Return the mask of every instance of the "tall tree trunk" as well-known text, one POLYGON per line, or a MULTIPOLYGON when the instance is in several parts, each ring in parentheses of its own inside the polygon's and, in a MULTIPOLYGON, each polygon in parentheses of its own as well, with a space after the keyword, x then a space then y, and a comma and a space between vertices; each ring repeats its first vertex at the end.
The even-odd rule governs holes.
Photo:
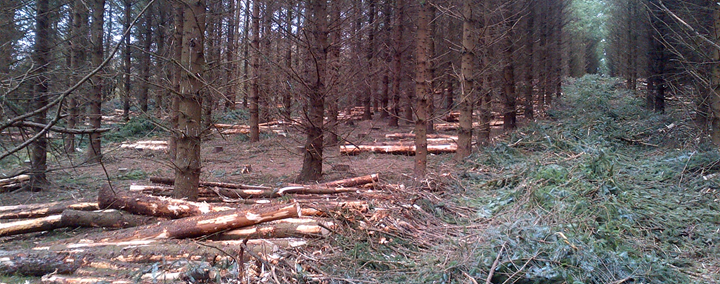
MULTIPOLYGON (((710 106, 712 113, 712 130, 711 134, 712 140, 715 145, 720 145, 720 63, 720 51, 716 48, 711 47, 711 54, 712 60, 716 63, 711 66, 711 87, 709 96, 711 104, 710 106)), ((711 1, 713 8, 713 18, 712 37, 714 42, 720 42, 720 5, 715 4, 715 1, 711 1)))
MULTIPOLYGON (((342 34, 342 29, 337 26, 334 30, 329 31, 328 68, 329 73, 326 79, 331 82, 336 82, 340 75, 340 57, 342 34)), ((326 98, 328 107, 328 111, 327 115, 328 119, 327 126, 326 142, 327 146, 336 145, 339 140, 338 129, 339 97, 337 92, 327 91, 326 98)), ((341 7, 338 2, 333 2, 330 12, 331 25, 337 25, 341 20, 341 7)))
MULTIPOLYGON (((48 0, 36 0, 35 33, 35 40, 33 54, 34 65, 37 66, 34 92, 33 109, 38 109, 44 107, 48 102, 48 79, 47 75, 50 49, 49 40, 49 36, 50 28, 48 15, 49 11, 49 5, 48 0)), ((31 187, 40 189, 46 186, 48 182, 46 177, 47 163, 47 139, 45 135, 42 135, 31 144, 31 187)), ((33 121, 42 124, 47 124, 46 116, 48 111, 42 111, 35 115, 33 121)), ((35 130, 39 132, 43 129, 39 127, 35 130)))
MULTIPOLYGON (((5 80, 9 75, 15 51, 15 43, 17 35, 15 16, 17 7, 16 0, 0 0, 0 4, 3 8, 0 11, 0 23, 3 23, 2 28, 0 31, 0 80, 5 80)), ((0 115, 2 115, 4 111, 0 110, 0 115)))
POLYGON ((384 23, 383 22, 384 30, 384 43, 386 52, 384 54, 385 67, 383 68, 382 89, 380 100, 381 106, 381 118, 385 119, 389 117, 391 112, 389 108, 390 96, 390 80, 391 70, 389 67, 392 60, 392 10, 392 0, 386 0, 383 5, 384 23))
MULTIPOLYGON (((292 31, 294 15, 293 14, 294 8, 294 4, 289 3, 287 8, 287 12, 285 22, 286 27, 287 31, 286 41, 285 60, 285 67, 288 71, 292 69, 292 55, 293 37, 292 31)), ((286 90, 283 94, 282 100, 283 108, 282 116, 285 120, 290 121, 292 114, 292 91, 286 90)))
POLYGON ((148 111, 148 96, 150 85, 149 81, 150 77, 150 58, 152 39, 152 13, 148 12, 143 15, 142 36, 142 46, 143 50, 140 65, 140 72, 139 76, 141 81, 138 99, 141 112, 146 115, 148 111))
POLYGON ((364 106, 363 120, 368 120, 372 119, 371 106, 371 102, 373 97, 375 82, 373 77, 374 75, 373 62, 375 50, 375 45, 374 41, 375 35, 375 23, 376 5, 375 0, 367 0, 369 5, 368 20, 369 29, 368 30, 368 42, 366 59, 368 64, 367 71, 367 80, 365 85, 366 89, 363 96, 363 108, 364 106))
MULTIPOLYGON (((124 81, 123 104, 123 116, 125 122, 129 121, 130 104, 131 80, 131 37, 127 36, 125 39, 123 57, 124 81)), ((129 30, 132 20, 131 14, 132 12, 132 0, 124 0, 124 30, 129 30)))
POLYGON ((259 65, 261 55, 259 43, 260 39, 260 0, 253 0, 252 17, 252 29, 250 43, 251 56, 250 61, 250 83, 249 104, 250 118, 249 122, 250 126, 250 142, 259 142, 259 95, 260 63, 259 65))
POLYGON ((307 95, 308 102, 306 107, 307 123, 305 127, 307 134, 302 168, 297 180, 300 181, 313 181, 321 179, 322 175, 323 149, 323 139, 324 103, 326 83, 327 45, 328 30, 327 9, 327 0, 309 0, 310 18, 309 23, 312 36, 309 45, 312 61, 312 78, 308 85, 310 86, 307 95))
POLYGON ((472 123, 473 107, 475 102, 474 93, 474 73, 475 55, 474 48, 476 40, 475 36, 472 6, 472 0, 463 0, 463 24, 462 47, 460 89, 461 95, 459 107, 460 111, 458 134, 458 147, 455 158, 459 161, 470 155, 472 148, 472 123))
MULTIPOLYGON (((74 0, 72 11, 72 28, 70 32, 70 65, 71 79, 74 83, 80 79, 79 73, 84 71, 87 59, 85 50, 88 43, 87 37, 88 17, 88 11, 86 5, 80 0, 74 0)), ((78 110, 77 95, 71 95, 68 101, 68 111, 67 128, 76 128, 79 111, 78 110)), ((75 153, 75 134, 65 134, 65 142, 64 144, 66 153, 75 153)))
POLYGON ((393 68, 392 97, 392 105, 390 121, 389 122, 389 126, 398 127, 398 123, 400 114, 400 105, 401 101, 400 86, 402 79, 402 50, 403 46, 402 44, 403 36, 402 38, 404 15, 404 0, 395 0, 395 26, 393 32, 393 40, 394 44, 393 49, 393 60, 392 64, 393 68))
POLYGON ((240 14, 237 3, 235 3, 240 0, 229 0, 229 13, 232 13, 227 24, 227 37, 226 41, 227 46, 226 59, 228 65, 225 76, 226 83, 225 92, 225 110, 234 110, 235 106, 237 89, 237 84, 233 83, 236 74, 237 66, 236 60, 237 56, 236 52, 237 48, 237 24, 240 14))
MULTIPOLYGON (((97 67, 102 64, 104 57, 104 38, 103 34, 104 26, 104 16, 105 0, 94 0, 92 3, 92 21, 91 25, 92 57, 91 62, 93 67, 97 67)), ((89 96, 89 105, 88 116, 91 127, 100 129, 101 125, 102 114, 101 109, 103 85, 103 72, 99 71, 96 75, 92 85, 92 89, 89 96)), ((89 133, 89 148, 87 152, 89 161, 100 161, 102 152, 101 149, 101 133, 89 133)))
MULTIPOLYGON (((181 86, 184 71, 180 65, 182 61, 183 49, 184 19, 185 3, 173 2, 173 8, 174 12, 173 16, 174 28, 172 50, 172 56, 174 63, 172 66, 172 86, 175 92, 172 96, 170 114, 170 125, 172 129, 178 129, 180 95, 182 91, 181 86)), ((168 147, 170 160, 174 163, 177 152, 177 136, 172 134, 169 138, 168 147)))
POLYGON ((531 7, 528 12, 529 13, 526 20, 525 51, 527 58, 524 63, 525 84, 524 93, 524 116, 527 121, 534 121, 534 79, 533 74, 534 52, 535 52, 534 45, 535 38, 533 33, 536 14, 534 9, 531 6, 535 4, 535 0, 531 0, 530 5, 531 7))
POLYGON ((250 29, 249 24, 250 26, 250 0, 246 0, 244 6, 245 7, 243 28, 244 32, 243 39, 243 74, 242 78, 243 86, 243 98, 242 102, 243 108, 248 108, 248 104, 250 93, 250 77, 249 62, 250 64, 249 56, 249 52, 251 47, 249 33, 250 29))
POLYGON ((438 93, 436 76, 437 70, 437 65, 434 61, 438 56, 435 41, 437 22, 435 19, 436 15, 436 9, 434 5, 430 5, 430 22, 429 33, 431 37, 429 44, 429 49, 428 54, 430 59, 428 60, 431 81, 429 86, 430 90, 429 96, 427 100, 428 103, 427 108, 427 133, 435 133, 434 127, 435 107, 435 98, 438 93))
POLYGON ((175 186, 173 195, 177 198, 186 198, 192 201, 197 200, 199 180, 201 169, 200 149, 201 145, 202 93, 202 83, 197 76, 202 76, 205 63, 204 54, 204 40, 206 9, 205 0, 183 0, 186 8, 184 12, 182 64, 187 71, 182 73, 181 94, 180 94, 178 118, 177 156, 175 160, 175 186))
MULTIPOLYGON (((506 20, 506 27, 503 51, 502 53, 503 59, 503 72, 502 76, 504 105, 503 112, 504 123, 502 128, 506 131, 513 130, 516 128, 516 94, 514 70, 514 64, 513 56, 514 50, 513 33, 512 28, 515 21, 506 20)), ((508 11, 508 13, 513 13, 513 11, 508 11)))
POLYGON ((424 178, 426 174, 427 162, 427 125, 428 115, 427 111, 428 105, 428 100, 432 92, 431 87, 432 77, 430 67, 430 51, 432 47, 432 40, 430 32, 430 23, 432 20, 432 6, 427 0, 420 0, 420 9, 417 24, 418 24, 416 41, 416 80, 415 84, 417 100, 415 127, 415 145, 416 149, 414 171, 414 177, 419 180, 424 178))

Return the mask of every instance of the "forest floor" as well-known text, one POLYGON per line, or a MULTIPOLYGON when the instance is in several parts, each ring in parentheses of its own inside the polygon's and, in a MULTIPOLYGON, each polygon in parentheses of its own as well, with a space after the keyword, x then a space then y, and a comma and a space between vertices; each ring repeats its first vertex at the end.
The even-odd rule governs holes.
MULTIPOLYGON (((390 194, 395 198, 369 201, 367 212, 344 211, 332 216, 340 226, 328 237, 312 241, 307 248, 292 252, 296 266, 285 267, 294 283, 715 283, 720 281, 720 154, 697 129, 683 97, 671 97, 667 114, 655 114, 642 108, 643 100, 618 87, 618 81, 593 75, 567 82, 562 99, 547 114, 549 118, 525 125, 511 134, 497 134, 492 145, 478 151, 462 163, 453 162, 451 154, 429 156, 429 179, 420 185, 411 181, 413 158, 408 156, 365 153, 355 156, 340 155, 337 146, 325 150, 324 181, 378 173, 383 184, 404 185, 390 194)), ((95 200, 99 186, 110 182, 117 187, 148 183, 149 176, 173 177, 164 151, 138 150, 119 147, 126 140, 164 140, 166 135, 147 123, 130 124, 109 137, 103 164, 81 164, 83 153, 53 156, 50 177, 54 186, 45 191, 3 193, 0 206, 66 200, 95 200)), ((276 186, 293 182, 303 162, 297 147, 303 145, 304 137, 291 129, 283 136, 263 133, 261 143, 247 143, 247 135, 209 135, 202 146, 203 167, 202 180, 276 186), (249 164, 251 172, 241 170, 249 164)), ((341 126, 340 133, 354 144, 384 140, 385 133, 411 133, 410 124, 390 129, 382 119, 341 126)), ((10 250, 97 231, 102 229, 64 229, 0 238, 0 250, 10 250)), ((36 282, 37 278, 5 277, 0 282, 36 282)), ((4 171, 10 172, 21 165, 5 164, 4 171)))

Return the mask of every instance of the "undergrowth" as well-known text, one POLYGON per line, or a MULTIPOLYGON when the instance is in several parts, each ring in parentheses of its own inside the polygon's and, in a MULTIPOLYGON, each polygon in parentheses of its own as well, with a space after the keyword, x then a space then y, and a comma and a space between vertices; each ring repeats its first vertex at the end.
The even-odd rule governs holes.
MULTIPOLYGON (((718 203, 720 183, 720 153, 693 134, 690 118, 653 113, 644 109, 642 99, 613 88, 614 79, 597 76, 586 76, 568 84, 559 103, 549 114, 551 119, 528 125, 474 155, 458 168, 462 172, 448 190, 453 192, 445 197, 462 206, 473 208, 476 213, 459 222, 466 224, 466 229, 429 248, 412 248, 412 240, 408 240, 406 257, 360 246, 364 255, 379 265, 363 264, 361 271, 390 270, 390 273, 370 274, 385 282, 443 283, 484 283, 489 276, 492 283, 713 283, 719 280, 720 207, 718 203), (386 263, 402 263, 390 267, 386 263)), ((350 251, 358 255, 358 248, 350 251)))

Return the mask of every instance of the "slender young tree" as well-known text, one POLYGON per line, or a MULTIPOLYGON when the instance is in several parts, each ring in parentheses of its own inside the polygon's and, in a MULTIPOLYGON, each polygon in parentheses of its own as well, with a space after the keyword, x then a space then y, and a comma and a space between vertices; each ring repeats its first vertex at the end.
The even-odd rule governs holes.
MULTIPOLYGON (((130 117, 130 103, 131 81, 131 36, 124 37, 123 64, 124 75, 123 94, 123 116, 125 122, 129 121, 130 117)), ((129 30, 132 20, 132 0, 123 0, 124 6, 124 30, 129 30)))
POLYGON ((190 200, 197 200, 199 180, 201 169, 200 149, 201 143, 201 127, 203 95, 202 94, 203 84, 199 77, 203 74, 205 64, 204 53, 204 39, 206 10, 205 1, 201 0, 183 0, 185 7, 183 24, 182 59, 181 63, 186 71, 182 72, 179 104, 178 109, 177 148, 175 163, 175 186, 173 195, 177 198, 186 198, 190 200))
POLYGON ((458 149, 456 153, 456 159, 461 160, 470 155, 472 148, 472 123, 473 107, 475 102, 474 93, 474 79, 475 53, 474 49, 476 41, 475 36, 475 24, 473 20, 473 12, 472 5, 474 1, 470 0, 464 0, 462 11, 463 27, 460 88, 460 94, 461 94, 459 106, 460 112, 458 134, 458 149))

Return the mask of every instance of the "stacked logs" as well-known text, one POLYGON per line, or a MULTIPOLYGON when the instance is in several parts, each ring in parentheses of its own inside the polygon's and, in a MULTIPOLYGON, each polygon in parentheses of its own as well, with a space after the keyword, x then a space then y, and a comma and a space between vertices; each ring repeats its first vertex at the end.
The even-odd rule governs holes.
MULTIPOLYGON (((326 237, 335 226, 327 217, 330 211, 350 208, 368 208, 367 202, 360 200, 343 200, 331 196, 350 193, 370 197, 378 193, 370 189, 378 180, 378 174, 364 176, 310 185, 291 184, 281 188, 217 182, 201 182, 201 191, 207 196, 215 194, 223 199, 222 203, 195 202, 167 197, 172 190, 173 179, 153 177, 150 182, 163 185, 133 187, 127 190, 105 186, 99 190, 97 202, 78 202, 70 201, 0 207, 0 219, 24 219, 0 224, 0 237, 54 230, 59 228, 98 227, 115 229, 58 241, 28 250, 0 251, 0 274, 18 274, 43 277, 43 283, 90 283, 101 281, 112 283, 130 283, 137 275, 128 274, 128 270, 139 274, 144 269, 142 263, 184 259, 215 262, 219 259, 230 257, 230 261, 239 261, 237 256, 227 255, 228 251, 240 251, 239 259, 252 258, 262 262, 269 255, 278 250, 301 246, 307 242, 303 238, 326 237), (202 239, 203 243, 185 241, 189 239, 202 239)), ((164 280, 183 280, 190 272, 186 268, 142 274, 157 281, 160 274, 164 280)))
MULTIPOLYGON (((367 152, 387 154, 408 155, 414 155, 416 151, 414 140, 416 134, 410 133, 394 133, 385 135, 386 139, 395 141, 376 142, 369 144, 356 145, 352 144, 340 145, 340 153, 347 155, 357 155, 361 153, 367 152)), ((427 134, 428 153, 435 154, 455 153, 457 150, 457 136, 444 135, 440 134, 427 134)))

